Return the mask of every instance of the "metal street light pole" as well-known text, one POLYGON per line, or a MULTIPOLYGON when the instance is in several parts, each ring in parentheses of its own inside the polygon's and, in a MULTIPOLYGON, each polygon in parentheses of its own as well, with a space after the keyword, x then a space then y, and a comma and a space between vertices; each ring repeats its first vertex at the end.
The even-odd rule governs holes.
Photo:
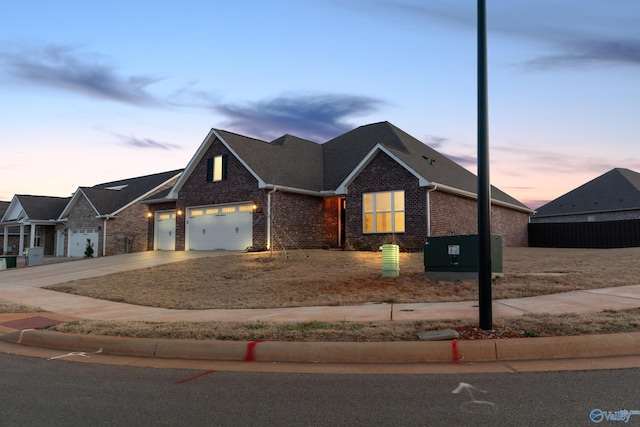
POLYGON ((491 282, 492 278, 491 251, 491 192, 489 174, 490 165, 489 160, 488 112, 487 45, 486 12, 486 0, 478 0, 478 46, 477 50, 478 58, 478 124, 477 128, 478 134, 478 216, 479 268, 478 278, 479 288, 479 320, 480 328, 484 330, 492 329, 492 311, 491 282))

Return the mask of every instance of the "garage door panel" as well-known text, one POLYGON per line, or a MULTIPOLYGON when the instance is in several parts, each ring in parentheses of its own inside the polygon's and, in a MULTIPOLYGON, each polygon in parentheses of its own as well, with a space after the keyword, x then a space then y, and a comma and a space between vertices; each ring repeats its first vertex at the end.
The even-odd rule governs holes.
POLYGON ((189 250, 216 250, 220 249, 233 250, 243 250, 252 245, 253 231, 252 225, 253 217, 251 205, 237 205, 233 206, 214 206, 190 209, 188 220, 189 250))
POLYGON ((69 239, 69 250, 68 256, 73 257, 84 257, 87 245, 87 240, 89 240, 94 250, 93 257, 98 256, 98 241, 99 235, 97 230, 93 229, 74 229, 70 230, 69 239))
POLYGON ((156 250, 175 250, 175 239, 176 217, 175 211, 167 211, 163 212, 156 212, 156 250))

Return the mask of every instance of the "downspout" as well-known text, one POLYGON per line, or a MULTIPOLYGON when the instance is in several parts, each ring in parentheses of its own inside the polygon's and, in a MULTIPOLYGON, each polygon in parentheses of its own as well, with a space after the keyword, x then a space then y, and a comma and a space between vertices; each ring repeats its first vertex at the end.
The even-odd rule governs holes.
POLYGON ((107 223, 108 217, 105 217, 103 220, 103 241, 102 256, 106 256, 106 245, 107 227, 107 223))
POLYGON ((436 190, 437 190, 438 186, 437 184, 431 184, 431 186, 427 187, 426 196, 426 204, 427 226, 427 237, 431 237, 431 219, 430 204, 431 206, 430 199, 430 193, 436 190))

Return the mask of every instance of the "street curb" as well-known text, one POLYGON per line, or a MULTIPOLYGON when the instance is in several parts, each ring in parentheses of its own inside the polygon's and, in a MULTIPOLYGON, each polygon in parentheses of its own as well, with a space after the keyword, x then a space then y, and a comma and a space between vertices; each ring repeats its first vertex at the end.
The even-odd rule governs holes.
POLYGON ((0 340, 17 344, 70 351, 96 352, 102 350, 103 354, 179 359, 226 361, 307 363, 442 363, 535 360, 640 355, 640 332, 599 335, 488 340, 391 342, 292 342, 258 341, 251 342, 206 340, 141 339, 91 335, 70 334, 33 329, 14 332, 0 336, 0 340))

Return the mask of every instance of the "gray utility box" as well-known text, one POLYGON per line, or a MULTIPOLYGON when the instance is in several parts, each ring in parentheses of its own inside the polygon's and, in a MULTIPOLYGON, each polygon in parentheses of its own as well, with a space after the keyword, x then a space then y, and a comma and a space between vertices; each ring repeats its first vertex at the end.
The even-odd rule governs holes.
POLYGON ((44 262, 44 247, 33 247, 28 249, 27 249, 25 257, 25 264, 28 266, 42 265, 44 262))
MULTIPOLYGON (((478 278, 479 262, 479 240, 477 235, 459 235, 456 236, 428 237, 424 247, 424 256, 425 276, 442 280, 465 280, 478 278)), ((502 235, 491 235, 491 250, 492 276, 497 277, 503 275, 502 256, 502 235)))

